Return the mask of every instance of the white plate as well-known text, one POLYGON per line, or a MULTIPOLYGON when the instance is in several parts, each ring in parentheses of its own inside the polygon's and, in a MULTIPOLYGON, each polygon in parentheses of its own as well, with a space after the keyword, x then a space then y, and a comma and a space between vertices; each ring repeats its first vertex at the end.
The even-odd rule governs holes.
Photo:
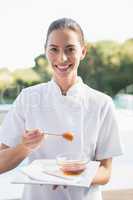
POLYGON ((21 183, 28 184, 48 184, 65 185, 78 186, 85 187, 89 187, 93 178, 94 177, 99 166, 99 162, 94 161, 90 161, 87 166, 87 169, 80 175, 73 176, 69 176, 63 175, 56 165, 56 161, 54 160, 43 159, 41 160, 36 160, 34 161, 29 165, 20 169, 21 177, 16 177, 16 179, 12 182, 14 183, 18 183, 23 184, 21 183), (25 177, 26 175, 26 179, 25 177))

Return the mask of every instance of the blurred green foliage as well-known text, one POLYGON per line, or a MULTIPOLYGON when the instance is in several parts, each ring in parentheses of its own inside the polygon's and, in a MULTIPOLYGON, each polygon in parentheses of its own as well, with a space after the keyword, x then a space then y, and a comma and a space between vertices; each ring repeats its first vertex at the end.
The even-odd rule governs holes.
POLYGON ((43 54, 39 55, 39 56, 35 58, 35 67, 34 65, 33 69, 41 78, 42 82, 46 82, 50 80, 52 76, 52 69, 50 65, 49 67, 49 64, 44 54, 43 54))
MULTIPOLYGON (((117 93, 121 91, 128 92, 125 88, 130 88, 129 92, 133 94, 133 39, 129 39, 123 43, 119 43, 112 41, 101 41, 94 43, 86 43, 87 48, 87 52, 86 57, 82 60, 80 64, 78 73, 83 79, 85 83, 91 87, 113 96, 117 94, 117 93)), ((18 69, 11 73, 7 68, 0 69, 0 103, 5 103, 12 102, 20 92, 22 88, 31 86, 42 82, 46 82, 50 80, 52 76, 52 69, 49 65, 47 60, 44 54, 35 57, 35 64, 33 67, 26 69, 18 69)))
MULTIPOLYGON (((111 96, 113 96, 123 89, 133 84, 133 39, 130 39, 121 44, 111 41, 105 41, 97 42, 94 44, 88 44, 88 48, 87 54, 85 58, 80 64, 79 69, 79 73, 82 77, 85 83, 96 89, 108 94, 111 96)), ((133 93, 133 89, 132 91, 130 90, 131 93, 133 93)))

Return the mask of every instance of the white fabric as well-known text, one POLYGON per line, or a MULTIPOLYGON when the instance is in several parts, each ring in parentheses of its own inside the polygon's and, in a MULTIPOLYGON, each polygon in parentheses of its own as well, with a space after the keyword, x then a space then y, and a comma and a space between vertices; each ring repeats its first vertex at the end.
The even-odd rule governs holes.
MULTIPOLYGON (((75 137, 74 142, 70 143, 62 138, 54 137, 49 136, 38 150, 32 153, 29 157, 29 161, 43 158, 54 159, 58 153, 67 152, 77 152, 84 151, 91 160, 100 160, 120 155, 122 154, 121 146, 118 131, 113 104, 110 97, 89 87, 83 83, 79 77, 79 81, 69 89, 66 96, 62 96, 60 89, 53 79, 50 82, 30 87, 23 90, 16 100, 12 109, 7 115, 2 126, 0 136, 0 141, 5 144, 14 147, 19 143, 22 135, 26 128, 27 129, 40 128, 47 132, 56 133, 62 133, 67 131, 71 131, 75 133, 75 137)), ((54 200, 52 199, 61 200, 67 199, 64 194, 70 191, 71 199, 82 200, 101 200, 101 194, 98 186, 89 189, 70 187, 66 190, 59 188, 55 191, 53 191, 51 186, 36 186, 27 185, 25 189, 23 200, 37 200, 35 199, 44 200, 54 200)))

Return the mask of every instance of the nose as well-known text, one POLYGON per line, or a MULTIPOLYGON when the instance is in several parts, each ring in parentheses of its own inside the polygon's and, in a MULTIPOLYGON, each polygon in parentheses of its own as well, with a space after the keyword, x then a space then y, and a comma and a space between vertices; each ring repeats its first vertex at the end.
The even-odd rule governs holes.
POLYGON ((67 54, 66 56, 65 52, 60 52, 60 61, 61 63, 65 63, 67 60, 67 54))

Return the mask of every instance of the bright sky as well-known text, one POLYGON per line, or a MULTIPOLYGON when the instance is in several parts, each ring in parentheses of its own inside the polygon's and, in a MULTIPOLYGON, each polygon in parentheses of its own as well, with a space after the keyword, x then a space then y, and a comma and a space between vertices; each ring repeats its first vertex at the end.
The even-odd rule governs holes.
POLYGON ((51 22, 57 18, 68 17, 75 19, 81 26, 83 28, 86 39, 91 42, 99 40, 103 40, 108 39, 119 41, 123 41, 129 38, 133 38, 133 28, 132 24, 133 18, 133 0, 54 0, 0 0, 0 68, 4 67, 8 67, 12 70, 16 68, 29 67, 34 66, 34 58, 43 52, 43 45, 48 27, 51 22))

